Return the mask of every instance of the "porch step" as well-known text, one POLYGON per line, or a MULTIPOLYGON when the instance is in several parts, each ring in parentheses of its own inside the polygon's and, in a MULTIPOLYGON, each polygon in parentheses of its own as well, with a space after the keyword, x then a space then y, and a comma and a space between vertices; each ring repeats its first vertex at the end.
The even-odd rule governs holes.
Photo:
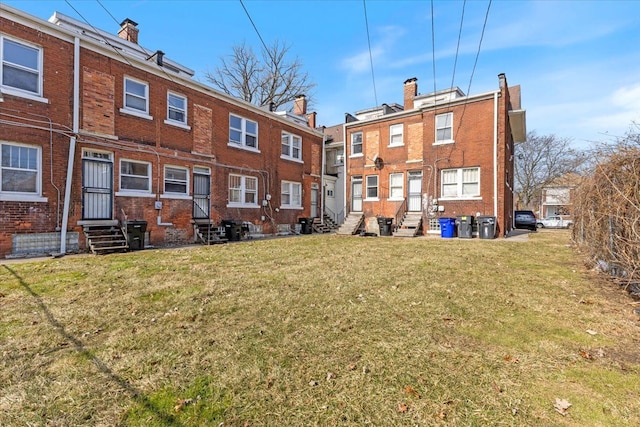
POLYGON ((207 245, 227 243, 228 239, 224 237, 221 237, 221 233, 219 231, 219 227, 209 223, 196 223, 195 228, 196 236, 199 242, 207 245))
POLYGON ((323 215, 324 223, 324 224, 332 230, 336 230, 339 228, 339 224, 336 223, 329 215, 325 214, 323 215))
POLYGON ((341 235, 352 235, 357 234, 362 227, 364 220, 364 214, 358 213, 350 213, 347 217, 342 225, 337 229, 336 234, 341 235))
POLYGON ((402 220, 398 227, 392 234, 395 237, 415 237, 421 229, 422 221, 422 213, 413 213, 407 212, 402 219, 402 220))
POLYGON ((312 228, 314 232, 319 233, 328 233, 333 231, 333 229, 326 224, 323 224, 320 218, 313 218, 312 224, 312 228))
POLYGON ((119 252, 126 252, 129 248, 126 236, 121 228, 116 225, 84 225, 83 230, 88 242, 88 246, 92 253, 96 255, 119 252))

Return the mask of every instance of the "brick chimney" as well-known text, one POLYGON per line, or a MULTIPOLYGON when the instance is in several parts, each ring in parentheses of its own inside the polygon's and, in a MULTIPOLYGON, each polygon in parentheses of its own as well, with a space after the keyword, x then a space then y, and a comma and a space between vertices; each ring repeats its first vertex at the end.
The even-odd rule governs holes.
POLYGON ((306 115, 307 111, 307 102, 306 97, 304 94, 300 95, 299 95, 295 98, 293 110, 293 114, 298 115, 306 115))
POLYGON ((125 40, 138 44, 138 37, 139 31, 137 27, 137 23, 127 18, 121 22, 121 28, 118 33, 119 37, 125 40))
POLYGON ((307 115, 307 122, 309 127, 313 129, 317 128, 316 127, 316 124, 317 112, 313 112, 308 114, 307 115))
POLYGON ((417 95, 418 91, 417 82, 417 78, 413 78, 407 79, 404 83, 404 111, 411 110, 414 108, 414 99, 417 95))

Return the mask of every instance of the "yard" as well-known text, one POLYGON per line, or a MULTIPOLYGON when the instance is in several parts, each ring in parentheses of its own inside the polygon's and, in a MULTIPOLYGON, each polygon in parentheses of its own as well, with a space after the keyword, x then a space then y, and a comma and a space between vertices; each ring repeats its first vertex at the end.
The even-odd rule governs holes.
POLYGON ((605 282, 583 266, 580 255, 571 248, 567 230, 532 233, 527 241, 422 238, 412 239, 313 235, 202 247, 144 251, 96 257, 88 255, 0 265, 0 426, 48 425, 129 426, 414 426, 625 426, 640 425, 640 338, 640 318, 634 311, 639 305, 621 289, 605 282))

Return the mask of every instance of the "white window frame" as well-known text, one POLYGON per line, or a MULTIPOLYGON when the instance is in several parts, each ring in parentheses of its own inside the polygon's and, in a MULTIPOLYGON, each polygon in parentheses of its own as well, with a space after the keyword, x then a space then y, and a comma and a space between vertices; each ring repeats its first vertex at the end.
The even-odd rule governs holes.
POLYGON ((379 200, 379 175, 367 175, 365 178, 366 185, 365 186, 365 201, 375 201, 379 200), (370 190, 375 190, 375 196, 370 195, 370 190))
POLYGON ((258 178, 253 176, 249 176, 234 174, 229 174, 228 187, 228 202, 227 207, 248 208, 259 208, 258 199, 258 178), (254 194, 254 203, 246 202, 247 194, 254 194), (233 201, 232 191, 238 193, 238 201, 233 201), (238 183, 238 186, 231 187, 237 179, 238 183), (248 184, 253 182, 253 185, 248 184))
POLYGON ((123 81, 123 107, 119 111, 123 113, 146 119, 151 120, 154 118, 149 113, 150 94, 149 83, 129 76, 124 76, 123 81), (127 92, 127 81, 133 82, 131 83, 142 85, 144 88, 144 94, 143 96, 133 93, 127 92), (144 110, 131 106, 127 105, 127 95, 144 100, 145 106, 144 110))
POLYGON ((40 102, 48 103, 48 99, 43 97, 43 47, 11 37, 0 35, 0 85, 2 93, 21 97, 40 102), (37 51, 37 70, 28 66, 11 62, 5 59, 5 42, 13 43, 28 49, 32 49, 37 51), (37 74, 37 91, 32 91, 27 89, 23 89, 18 87, 4 84, 5 66, 33 74, 37 74))
POLYGON ((302 209, 302 184, 298 182, 286 181, 282 180, 281 183, 281 209, 302 209), (285 203, 285 196, 288 196, 288 203, 285 203))
POLYGON ((480 167, 467 167, 469 168, 443 169, 441 173, 440 199, 445 200, 477 200, 482 199, 480 192, 480 167), (475 172, 477 180, 467 180, 465 183, 465 172, 475 172), (471 186, 475 187, 476 191, 468 191, 471 186), (447 190, 450 194, 445 195, 445 188, 450 188, 447 190), (455 190, 455 196, 450 193, 455 190), (452 179, 446 179, 447 176, 452 179))
POLYGON ((188 125, 188 100, 186 96, 179 94, 175 92, 167 91, 167 117, 164 121, 165 124, 176 126, 188 130, 192 129, 188 125), (176 106, 172 106, 171 99, 172 97, 181 100, 183 103, 184 107, 182 108, 176 106), (184 118, 183 120, 178 120, 171 117, 171 112, 174 111, 182 114, 184 118))
POLYGON ((258 122, 245 118, 236 114, 229 113, 229 139, 228 146, 244 149, 250 151, 259 152, 258 134, 259 134, 258 122), (239 127, 233 127, 232 122, 233 118, 241 120, 239 127), (255 147, 246 142, 249 137, 255 138, 255 147), (232 139, 232 132, 235 132, 239 134, 239 140, 232 139), (253 124, 255 127, 255 133, 248 130, 249 124, 253 124))
POLYGON ((388 200, 393 201, 397 201, 404 200, 404 173, 390 173, 389 176, 389 195, 388 200), (399 195, 393 196, 394 190, 399 190, 399 195), (399 180, 399 185, 394 183, 394 177, 399 180))
POLYGON ((434 145, 443 144, 447 144, 454 143, 453 134, 453 112, 447 112, 449 113, 440 114, 435 116, 435 134, 434 145), (450 129, 450 138, 439 138, 439 131, 450 129))
POLYGON ((389 147, 396 147, 404 145, 404 126, 401 122, 400 124, 389 125, 389 147))
POLYGON ((163 185, 163 197, 180 198, 189 198, 189 192, 190 188, 189 183, 189 169, 181 166, 166 165, 164 166, 163 185), (183 179, 167 177, 167 173, 173 171, 171 170, 184 172, 185 178, 183 179), (167 189, 167 184, 183 185, 185 190, 183 191, 172 191, 167 189))
POLYGON ((124 194, 129 195, 150 196, 152 191, 152 164, 148 162, 129 159, 120 159, 119 166, 119 191, 118 195, 124 194), (147 188, 145 189, 127 188, 123 187, 123 178, 146 179, 147 183, 147 188), (123 173, 125 163, 142 165, 146 166, 146 175, 131 173, 123 173))
POLYGON ((281 145, 282 149, 281 154, 281 158, 289 160, 293 160, 298 162, 302 162, 302 137, 283 131, 281 137, 281 145), (297 156, 295 151, 297 150, 297 156))
POLYGON ((350 157, 364 157, 364 144, 363 131, 358 131, 360 132, 355 132, 351 133, 350 140, 351 138, 350 147, 350 157), (360 151, 357 153, 354 152, 354 146, 360 146, 360 151))
MULTIPOLYGON (((5 141, 0 141, 0 200, 5 201, 23 201, 46 202, 47 198, 42 197, 42 150, 40 146, 31 145, 5 141), (4 175, 13 171, 31 173, 35 175, 35 186, 34 191, 11 191, 4 188, 3 185, 4 175), (14 149, 19 149, 34 150, 35 154, 35 168, 28 164, 24 165, 12 165, 10 161, 3 156, 6 151, 6 147, 10 147, 9 150, 14 149)), ((17 160, 22 163, 21 159, 17 160)))

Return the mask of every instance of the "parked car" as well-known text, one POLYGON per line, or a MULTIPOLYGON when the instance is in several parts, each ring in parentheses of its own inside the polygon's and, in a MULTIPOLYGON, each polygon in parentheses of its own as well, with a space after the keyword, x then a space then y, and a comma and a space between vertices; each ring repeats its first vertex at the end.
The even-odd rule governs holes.
POLYGON ((571 219, 562 217, 561 215, 553 215, 537 221, 537 228, 569 228, 573 225, 573 221, 571 219))
POLYGON ((533 231, 537 231, 537 220, 535 215, 533 211, 527 210, 516 210, 515 213, 515 228, 520 229, 527 229, 533 231))

